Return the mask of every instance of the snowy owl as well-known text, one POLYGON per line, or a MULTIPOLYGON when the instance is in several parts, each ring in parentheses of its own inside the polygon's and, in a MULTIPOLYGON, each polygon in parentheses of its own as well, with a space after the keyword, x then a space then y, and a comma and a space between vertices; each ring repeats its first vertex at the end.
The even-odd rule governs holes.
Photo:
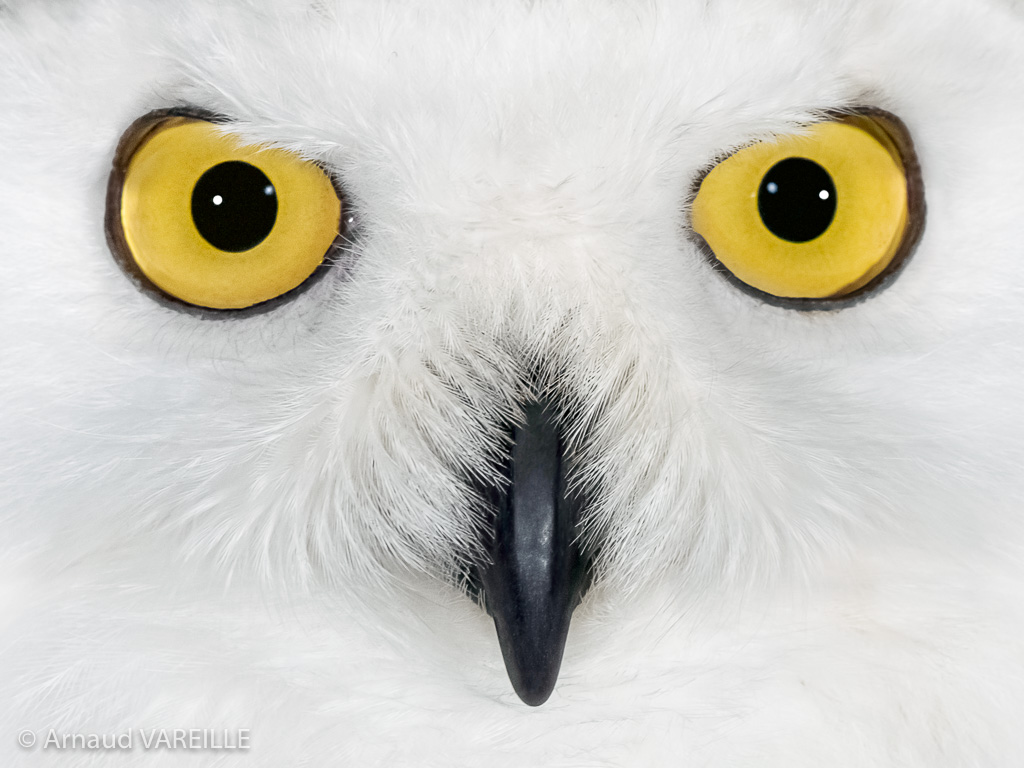
POLYGON ((1024 150, 1024 5, 1004 0, 0 0, 0 766, 697 766, 738 768, 1021 767, 1024 754, 1024 150))

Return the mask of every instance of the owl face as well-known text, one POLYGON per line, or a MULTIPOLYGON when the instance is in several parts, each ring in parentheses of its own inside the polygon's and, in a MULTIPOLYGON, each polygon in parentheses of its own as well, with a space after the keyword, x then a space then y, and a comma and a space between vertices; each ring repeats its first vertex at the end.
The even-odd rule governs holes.
MULTIPOLYGON (((925 548, 1011 537, 1022 496, 1022 287, 1019 262, 1024 171, 1017 142, 1024 111, 1020 20, 1006 4, 949 2, 477 3, 131 3, 98 0, 55 9, 15 2, 0 17, 0 206, 3 354, 0 472, 7 551, 43 551, 70 559, 151 546, 216 584, 230 575, 303 590, 385 593, 397 583, 429 594, 466 584, 488 594, 496 510, 516 486, 510 456, 532 438, 556 440, 542 491, 573 502, 564 539, 593 581, 592 600, 615 602, 669 583, 684 604, 740 601, 783 584, 816 580, 824 564, 903 540, 925 548), (108 209, 119 145, 137 120, 159 111, 212 126, 212 135, 255 150, 250 166, 276 151, 320 177, 329 212, 277 239, 285 262, 326 219, 326 236, 304 275, 230 309, 179 299, 133 269, 132 250, 110 252, 122 208, 108 209), (730 208, 729 200, 701 201, 715 173, 757 148, 813 139, 819 126, 884 115, 882 149, 913 196, 865 268, 814 294, 758 283, 720 251, 699 222, 730 208)), ((868 162, 856 153, 825 169, 836 205, 810 241, 847 213, 844 173, 868 162)), ((881 197, 873 170, 859 196, 874 205, 881 197)), ((743 227, 728 218, 711 226, 730 236, 743 227)), ((151 190, 141 193, 141 217, 155 211, 151 190)), ((760 172, 752 189, 778 184, 760 172)), ((743 257, 764 264, 765 246, 743 257)), ((851 259, 877 246, 856 242, 851 259)))

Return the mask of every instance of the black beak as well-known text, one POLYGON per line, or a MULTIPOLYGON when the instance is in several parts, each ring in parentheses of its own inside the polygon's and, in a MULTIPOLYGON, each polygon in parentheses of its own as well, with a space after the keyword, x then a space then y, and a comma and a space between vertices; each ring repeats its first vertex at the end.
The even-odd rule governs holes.
POLYGON ((508 676, 517 694, 527 705, 536 706, 548 700, 557 680, 572 613, 589 583, 589 567, 580 550, 578 530, 580 502, 568 492, 562 439, 552 410, 545 403, 533 403, 524 408, 525 423, 513 429, 513 448, 504 468, 507 482, 503 487, 483 489, 493 506, 493 526, 482 538, 491 562, 479 567, 474 575, 486 609, 493 616, 508 676))

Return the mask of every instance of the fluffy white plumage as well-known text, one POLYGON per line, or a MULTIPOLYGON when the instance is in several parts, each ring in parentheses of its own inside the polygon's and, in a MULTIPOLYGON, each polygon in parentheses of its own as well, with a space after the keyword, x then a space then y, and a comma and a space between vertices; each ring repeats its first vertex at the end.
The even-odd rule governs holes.
POLYGON ((0 525, 0 764, 16 765, 603 766, 1018 766, 1024 763, 1024 530, 1024 387, 1024 152, 1024 25, 1019 4, 989 0, 688 0, 201 2, 14 2, 0 3, 0 525), (294 302, 245 320, 213 321, 172 311, 138 292, 111 260, 103 233, 105 183, 118 137, 138 115, 181 103, 232 116, 242 136, 296 150, 337 172, 353 207, 355 244, 343 265, 294 302), (893 286, 846 310, 805 313, 768 306, 738 291, 708 267, 686 230, 693 181, 713 159, 754 140, 794 131, 826 110, 866 104, 892 111, 909 126, 922 166, 929 215, 917 254, 893 286), (490 620, 446 578, 471 545, 475 510, 465 477, 493 451, 496 425, 514 414, 531 361, 540 361, 574 402, 573 425, 593 419, 583 464, 605 492, 585 522, 604 543, 598 581, 575 614, 558 688, 546 706, 530 710, 511 693, 490 620), (23 750, 15 734, 190 727, 251 729, 250 753, 23 750))

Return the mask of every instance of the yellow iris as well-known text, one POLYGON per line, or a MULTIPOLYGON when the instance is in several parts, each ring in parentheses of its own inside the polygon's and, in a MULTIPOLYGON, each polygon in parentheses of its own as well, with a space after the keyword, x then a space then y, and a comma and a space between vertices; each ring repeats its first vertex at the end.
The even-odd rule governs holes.
POLYGON ((121 198, 111 240, 128 253, 118 254, 161 291, 187 304, 216 309, 240 309, 273 299, 301 285, 320 266, 339 234, 342 206, 330 178, 319 166, 285 150, 243 144, 208 121, 183 116, 166 116, 143 126, 143 131, 120 150, 131 154, 115 159, 114 190, 121 198))
POLYGON ((704 177, 693 205, 691 223, 719 261, 739 280, 767 294, 790 298, 840 298, 868 284, 887 267, 901 250, 908 228, 908 184, 903 161, 895 143, 879 122, 867 117, 857 116, 813 125, 804 133, 746 147, 719 163, 704 177))

